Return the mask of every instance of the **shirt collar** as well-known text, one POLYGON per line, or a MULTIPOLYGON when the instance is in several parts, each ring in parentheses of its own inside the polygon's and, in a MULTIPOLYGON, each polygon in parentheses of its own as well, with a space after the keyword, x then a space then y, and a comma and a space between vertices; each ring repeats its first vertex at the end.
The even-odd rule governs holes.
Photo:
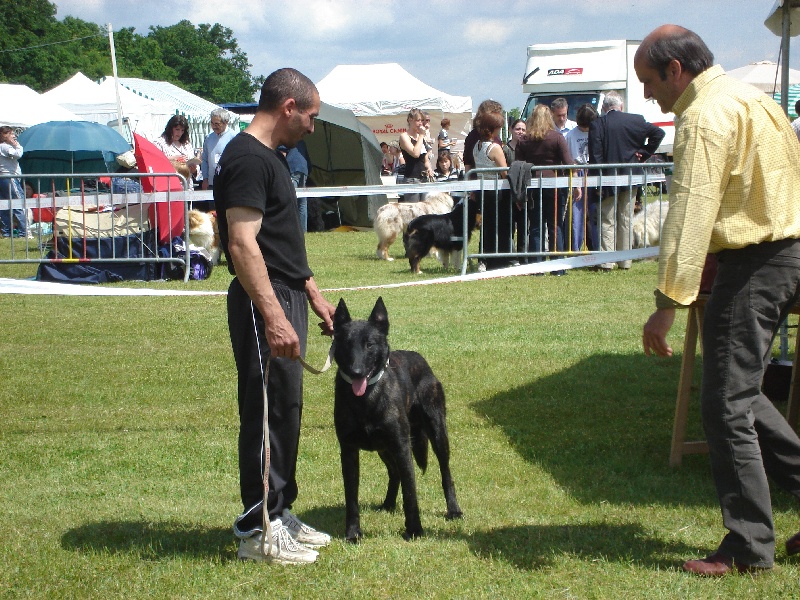
POLYGON ((674 104, 671 111, 677 116, 681 116, 684 112, 696 98, 702 89, 704 87, 713 80, 726 74, 720 65, 714 65, 696 76, 690 83, 674 104))

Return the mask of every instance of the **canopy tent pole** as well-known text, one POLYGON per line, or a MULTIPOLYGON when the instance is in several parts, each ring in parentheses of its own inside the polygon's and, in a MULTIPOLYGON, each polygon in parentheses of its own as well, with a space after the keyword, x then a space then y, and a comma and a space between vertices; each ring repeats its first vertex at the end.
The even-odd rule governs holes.
POLYGON ((790 8, 790 2, 783 2, 782 11, 782 25, 781 48, 782 63, 781 64, 781 106, 784 113, 788 115, 789 76, 789 54, 790 32, 791 21, 789 12, 790 8))
POLYGON ((110 50, 112 65, 112 73, 114 78, 118 116, 117 123, 118 121, 118 130, 122 135, 123 129, 123 121, 122 106, 119 88, 120 83, 119 82, 113 34, 112 24, 108 22, 107 29, 109 38, 110 50))

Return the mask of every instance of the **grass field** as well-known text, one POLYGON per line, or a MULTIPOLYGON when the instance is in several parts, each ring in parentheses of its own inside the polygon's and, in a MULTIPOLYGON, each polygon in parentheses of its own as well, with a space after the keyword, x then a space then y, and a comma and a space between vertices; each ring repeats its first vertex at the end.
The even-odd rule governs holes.
MULTIPOLYGON (((779 540, 775 570, 766 576, 702 580, 680 572, 681 561, 713 551, 724 533, 706 456, 688 456, 677 471, 667 465, 685 317, 679 316, 670 338, 677 355, 670 359, 646 358, 640 346, 641 326, 652 310, 656 263, 644 261, 625 273, 572 272, 566 277, 521 277, 481 282, 326 294, 333 303, 343 294, 354 318, 366 318, 380 292, 389 310, 391 347, 417 350, 426 356, 446 389, 454 478, 465 519, 448 522, 435 459, 418 483, 425 538, 411 542, 402 541, 403 515, 373 511, 385 492, 386 476, 377 455, 362 454, 361 488, 363 543, 345 544, 343 496, 337 443, 332 423, 333 373, 306 377, 306 397, 299 469, 300 496, 294 508, 299 516, 336 537, 314 566, 288 567, 238 562, 231 524, 239 511, 235 372, 228 340, 224 297, 88 297, 0 296, 0 453, 0 537, 0 598, 34 598, 648 598, 797 597, 800 566, 786 557, 781 543, 800 528, 795 500, 776 489, 773 500, 779 540)), ((308 234, 309 258, 322 289, 412 280, 406 261, 380 262, 374 258, 375 238, 371 232, 308 234)), ((208 281, 123 285, 160 288, 225 290, 231 277, 219 267, 208 281)), ((307 359, 319 366, 327 353, 327 339, 312 334, 307 359)), ((30 265, 0 265, 0 277, 32 275, 30 265)), ((690 419, 690 436, 701 434, 695 402, 690 419)), ((422 268, 431 276, 446 275, 428 258, 422 268)))

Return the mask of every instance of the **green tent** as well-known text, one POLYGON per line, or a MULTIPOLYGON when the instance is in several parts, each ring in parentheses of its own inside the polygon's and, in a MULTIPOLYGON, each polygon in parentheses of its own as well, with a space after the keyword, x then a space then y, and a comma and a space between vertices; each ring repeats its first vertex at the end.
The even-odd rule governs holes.
MULTIPOLYGON (((382 160, 382 152, 376 137, 369 128, 358 120, 352 111, 332 106, 322 102, 319 116, 316 120, 314 133, 304 138, 311 162, 310 178, 316 187, 372 185, 382 185, 380 175, 382 160)), ((370 196, 342 197, 338 200, 340 214, 343 224, 367 227, 372 225, 369 213, 369 204, 382 204, 386 202, 385 194, 370 196)))

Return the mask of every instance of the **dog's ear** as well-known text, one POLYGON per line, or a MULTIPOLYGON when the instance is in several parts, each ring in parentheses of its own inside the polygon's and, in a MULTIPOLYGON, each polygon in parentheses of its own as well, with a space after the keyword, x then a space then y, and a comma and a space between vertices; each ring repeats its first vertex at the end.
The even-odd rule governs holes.
POLYGON ((348 310, 343 298, 340 298, 340 300, 334 315, 333 323, 334 327, 334 331, 335 331, 352 320, 348 310))
POLYGON ((388 335, 389 331, 389 327, 388 314, 381 296, 377 300, 375 305, 369 318, 369 322, 375 326, 379 331, 385 335, 388 335))

